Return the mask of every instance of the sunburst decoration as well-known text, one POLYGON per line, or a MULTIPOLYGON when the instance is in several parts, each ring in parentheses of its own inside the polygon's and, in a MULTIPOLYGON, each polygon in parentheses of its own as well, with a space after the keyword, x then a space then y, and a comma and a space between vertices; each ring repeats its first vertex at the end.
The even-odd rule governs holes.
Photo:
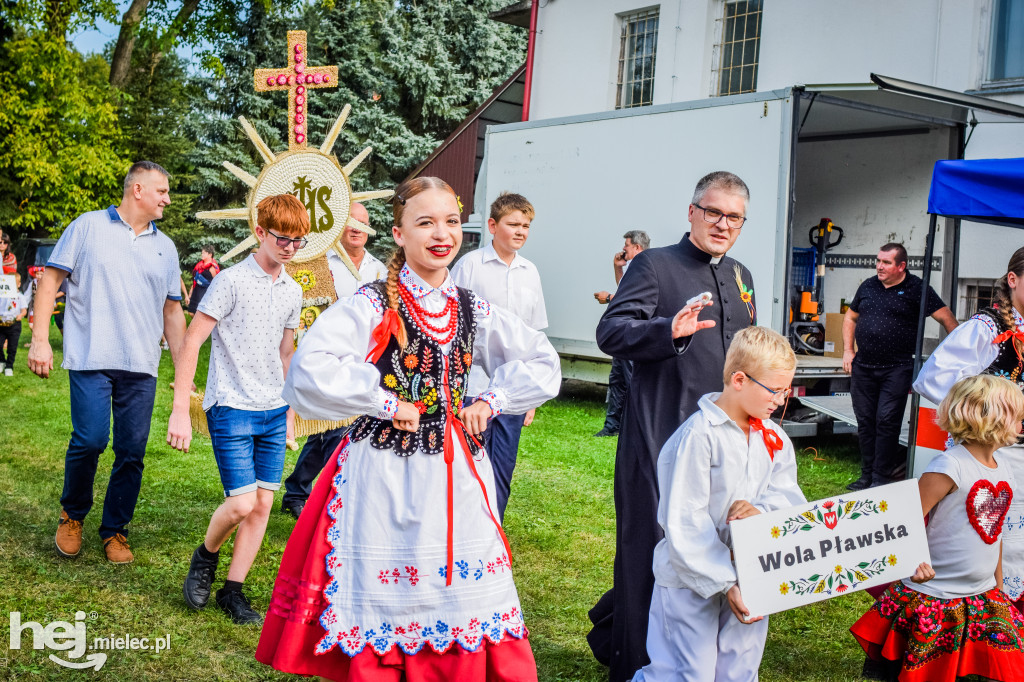
POLYGON ((337 67, 313 67, 307 65, 306 31, 288 31, 289 66, 285 69, 255 69, 254 86, 257 91, 288 91, 289 150, 276 154, 244 117, 238 117, 242 128, 265 161, 257 178, 226 160, 221 165, 249 187, 245 206, 197 213, 196 217, 205 220, 247 220, 252 234, 222 256, 221 260, 228 260, 256 245, 257 204, 265 197, 285 193, 293 194, 307 207, 311 224, 309 243, 293 256, 292 263, 302 263, 322 257, 333 247, 348 267, 354 267, 344 250, 335 245, 347 225, 372 235, 376 232, 369 226, 353 218, 350 213, 351 203, 392 197, 393 190, 353 192, 349 177, 373 150, 368 146, 343 166, 331 152, 351 110, 351 105, 346 105, 319 148, 308 148, 307 109, 310 89, 337 86, 337 67))

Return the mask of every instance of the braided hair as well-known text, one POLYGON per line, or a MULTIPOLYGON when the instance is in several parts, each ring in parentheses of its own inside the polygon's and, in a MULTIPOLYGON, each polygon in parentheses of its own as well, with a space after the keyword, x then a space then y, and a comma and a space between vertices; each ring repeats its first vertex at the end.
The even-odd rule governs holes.
POLYGON ((1012 296, 1013 292, 1008 283, 1008 274, 1012 272, 1017 276, 1019 282, 1018 286, 1024 286, 1024 246, 1014 252, 1008 262, 1007 271, 996 283, 993 304, 1008 329, 1014 329, 1015 326, 1013 312, 1014 305, 1012 296))
MULTIPOLYGON (((425 176, 406 180, 399 184, 392 200, 394 225, 400 229, 402 219, 407 201, 413 197, 429 189, 440 189, 448 191, 454 196, 456 192, 446 182, 437 177, 425 176)), ((388 273, 386 281, 387 306, 398 312, 400 299, 398 288, 399 282, 399 275, 406 262, 406 257, 403 247, 397 246, 388 262, 388 273)), ((402 348, 407 344, 408 336, 403 322, 399 316, 398 332, 396 337, 402 348)))

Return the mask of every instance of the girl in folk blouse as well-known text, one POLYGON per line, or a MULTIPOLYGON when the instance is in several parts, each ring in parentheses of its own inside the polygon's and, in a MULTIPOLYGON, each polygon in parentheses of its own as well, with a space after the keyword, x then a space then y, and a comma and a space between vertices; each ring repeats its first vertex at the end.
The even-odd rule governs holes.
POLYGON ((961 676, 976 675, 1009 682, 1024 679, 1024 619, 1002 590, 1002 534, 1004 520, 1013 496, 1014 479, 1005 462, 996 459, 996 449, 1015 441, 1024 412, 1024 396, 1015 385, 999 377, 982 375, 957 381, 939 407, 939 425, 959 444, 934 458, 919 481, 923 512, 928 517, 927 536, 933 565, 920 564, 913 577, 894 584, 850 630, 871 658, 894 663, 892 673, 902 682, 952 682, 961 676))
POLYGON ((559 359, 545 336, 451 282, 447 268, 461 245, 460 209, 454 191, 438 178, 416 178, 396 188, 393 235, 399 247, 389 266, 388 280, 364 285, 355 295, 330 307, 306 335, 293 360, 283 397, 303 417, 334 420, 362 415, 325 468, 291 536, 284 554, 256 658, 283 671, 337 680, 536 680, 536 671, 511 570, 511 555, 496 512, 491 463, 476 439, 490 417, 502 411, 522 413, 557 395, 560 381, 559 359), (470 367, 476 361, 493 377, 487 393, 465 410, 461 406, 470 367))

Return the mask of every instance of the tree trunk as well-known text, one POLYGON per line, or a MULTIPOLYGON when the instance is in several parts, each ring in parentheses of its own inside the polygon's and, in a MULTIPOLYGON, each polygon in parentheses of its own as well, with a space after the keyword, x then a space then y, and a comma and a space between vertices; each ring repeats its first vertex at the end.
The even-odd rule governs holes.
POLYGON ((149 66, 150 78, 152 76, 162 58, 173 45, 177 37, 182 31, 189 20, 198 8, 201 0, 185 0, 177 15, 168 27, 167 31, 161 36, 159 43, 160 48, 154 51, 151 58, 149 66))
POLYGON ((136 30, 148 5, 149 0, 133 0, 130 6, 123 16, 118 39, 113 54, 110 72, 109 82, 112 87, 118 88, 122 87, 128 75, 136 34, 136 30))

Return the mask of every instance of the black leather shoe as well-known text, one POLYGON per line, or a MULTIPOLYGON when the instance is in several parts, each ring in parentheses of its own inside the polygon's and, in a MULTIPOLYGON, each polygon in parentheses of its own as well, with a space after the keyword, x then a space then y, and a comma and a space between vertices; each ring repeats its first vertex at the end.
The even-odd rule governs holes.
POLYGON ((217 559, 209 560, 201 557, 198 547, 193 553, 188 573, 184 582, 183 591, 184 598, 188 606, 193 609, 203 609, 207 604, 210 596, 218 561, 217 559))
POLYGON ((615 430, 610 430, 606 428, 602 428, 602 429, 594 434, 594 437, 607 437, 614 436, 618 435, 619 431, 615 430))
POLYGON ((294 503, 292 504, 282 505, 282 512, 288 514, 292 516, 297 520, 305 506, 304 503, 294 503))
POLYGON ((847 486, 847 490, 855 492, 863 490, 871 487, 871 478, 863 475, 861 477, 847 486))
POLYGON ((217 605, 228 615, 235 624, 246 625, 262 623, 263 619, 261 615, 252 608, 244 594, 239 590, 226 592, 222 589, 217 591, 216 598, 217 605))

